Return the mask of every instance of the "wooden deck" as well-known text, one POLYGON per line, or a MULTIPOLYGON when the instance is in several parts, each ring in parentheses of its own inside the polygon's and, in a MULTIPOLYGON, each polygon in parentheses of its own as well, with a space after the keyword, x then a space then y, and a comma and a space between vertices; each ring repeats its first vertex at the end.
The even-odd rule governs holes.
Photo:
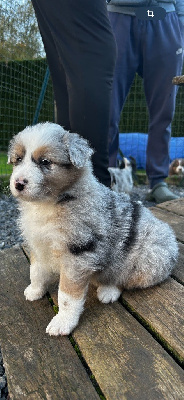
MULTIPOLYGON (((165 283, 150 289, 124 292, 119 302, 109 305, 103 305, 97 300, 92 287, 90 290, 85 309, 78 326, 70 337, 49 337, 45 332, 46 326, 54 314, 54 310, 46 295, 42 300, 34 302, 26 302, 23 294, 24 288, 29 284, 29 265, 23 250, 18 246, 0 252, 0 340, 8 383, 9 392, 11 400, 90 400, 97 399, 120 400, 184 400, 184 373, 182 368, 184 364, 184 216, 184 199, 165 203, 153 208, 153 213, 159 218, 169 223, 175 231, 180 246, 180 257, 172 276, 165 283)), ((57 293, 53 288, 49 294, 57 305, 57 293)))

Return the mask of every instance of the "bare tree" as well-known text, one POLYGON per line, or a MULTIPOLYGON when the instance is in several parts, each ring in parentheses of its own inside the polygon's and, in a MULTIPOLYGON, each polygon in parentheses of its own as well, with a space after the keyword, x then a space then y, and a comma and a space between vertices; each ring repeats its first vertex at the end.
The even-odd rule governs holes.
POLYGON ((0 0, 0 61, 20 60, 29 59, 33 59, 45 56, 44 55, 44 50, 37 23, 32 5, 30 0, 0 0))

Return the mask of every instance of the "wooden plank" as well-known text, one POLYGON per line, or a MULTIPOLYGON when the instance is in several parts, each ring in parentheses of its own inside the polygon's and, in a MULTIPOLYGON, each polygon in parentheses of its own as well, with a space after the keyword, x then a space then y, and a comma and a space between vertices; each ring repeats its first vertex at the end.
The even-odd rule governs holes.
POLYGON ((123 296, 122 296, 138 314, 148 322, 151 326, 169 345, 184 361, 184 316, 183 312, 184 308, 184 287, 173 279, 169 278, 166 282, 151 288, 143 290, 128 291, 124 291, 123 296))
POLYGON ((173 77, 172 82, 173 84, 178 85, 184 85, 184 75, 179 75, 181 76, 177 76, 173 77))
POLYGON ((8 384, 11 400, 23 399, 34 400, 54 400, 63 399, 68 400, 75 399, 99 399, 99 398, 86 372, 67 337, 50 337, 44 332, 48 323, 53 316, 53 311, 46 297, 41 300, 33 302, 26 301, 23 294, 24 289, 29 282, 29 270, 26 258, 18 247, 0 251, 0 302, 1 306, 0 313, 0 338, 5 368, 8 380, 8 384))
POLYGON ((180 199, 165 202, 157 205, 158 208, 175 213, 176 214, 184 217, 184 198, 180 198, 180 199))
POLYGON ((157 207, 151 207, 150 209, 155 216, 159 219, 163 221, 168 223, 173 229, 175 232, 176 236, 179 241, 184 242, 184 217, 174 214, 174 213, 163 210, 157 207))
MULTIPOLYGON (((184 216, 183 218, 184 212, 184 199, 177 199, 179 200, 162 203, 150 209, 156 217, 166 222, 172 227, 175 232, 177 239, 183 242, 184 240, 184 216)), ((181 243, 179 243, 179 256, 177 264, 173 272, 173 275, 182 282, 184 282, 184 245, 181 243)))
MULTIPOLYGON (((80 319, 78 327, 74 330, 73 335, 82 353, 97 381, 107 400, 165 400, 182 399, 184 390, 184 374, 182 370, 166 352, 140 324, 118 302, 106 305, 100 303, 92 292, 95 289, 91 289, 87 301, 86 309, 80 319)), ((55 301, 57 302, 57 298, 54 294, 55 301)))
POLYGON ((172 277, 173 276, 181 282, 184 283, 184 244, 179 243, 179 256, 177 264, 172 273, 172 277))

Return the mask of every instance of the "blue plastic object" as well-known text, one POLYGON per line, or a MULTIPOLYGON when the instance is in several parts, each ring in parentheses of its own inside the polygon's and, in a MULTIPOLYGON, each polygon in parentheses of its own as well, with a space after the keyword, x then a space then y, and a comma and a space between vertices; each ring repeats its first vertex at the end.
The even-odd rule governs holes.
MULTIPOLYGON (((119 145, 120 149, 125 157, 129 158, 130 156, 134 157, 136 161, 137 169, 145 169, 146 167, 146 151, 148 136, 148 134, 140 133, 120 133, 119 138, 119 145)), ((184 158, 184 137, 172 137, 170 141, 170 161, 174 160, 176 158, 184 158)), ((118 159, 122 158, 118 154, 118 159)))

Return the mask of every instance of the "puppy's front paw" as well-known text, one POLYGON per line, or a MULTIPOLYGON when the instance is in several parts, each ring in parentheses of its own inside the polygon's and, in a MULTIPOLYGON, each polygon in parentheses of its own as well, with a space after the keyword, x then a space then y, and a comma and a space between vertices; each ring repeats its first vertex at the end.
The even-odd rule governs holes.
POLYGON ((101 285, 103 286, 99 286, 97 290, 97 296, 99 300, 100 301, 106 304, 110 302, 115 302, 119 297, 121 293, 121 291, 115 286, 105 286, 101 285))
POLYGON ((72 321, 68 319, 67 315, 61 315, 59 312, 57 315, 53 317, 53 318, 49 324, 46 329, 46 333, 47 333, 50 335, 56 336, 61 335, 69 335, 71 332, 76 326, 78 322, 78 320, 72 321))
POLYGON ((26 300, 32 301, 37 300, 41 298, 42 298, 45 293, 45 291, 44 290, 40 288, 34 289, 31 284, 25 289, 24 294, 26 298, 26 300))

